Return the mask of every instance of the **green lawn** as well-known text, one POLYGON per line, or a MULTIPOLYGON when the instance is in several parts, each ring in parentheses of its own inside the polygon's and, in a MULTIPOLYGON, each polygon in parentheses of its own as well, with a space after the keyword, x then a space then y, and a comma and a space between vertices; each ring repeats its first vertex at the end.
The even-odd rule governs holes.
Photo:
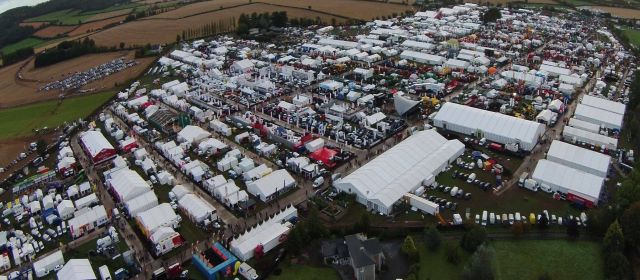
POLYGON ((20 41, 6 46, 1 49, 0 50, 1 53, 7 54, 12 53, 22 48, 35 47, 47 42, 47 41, 41 39, 30 37, 20 41))
MULTIPOLYGON (((42 128, 46 126, 51 129, 67 121, 73 121, 85 117, 114 96, 115 92, 110 91, 78 97, 65 99, 60 105, 57 100, 48 101, 35 104, 0 110, 0 120, 12 120, 0 122, 0 140, 4 139, 27 136, 32 134, 32 130, 42 128)), ((50 93, 41 93, 45 95, 50 93)))
POLYGON ((496 256, 497 275, 496 279, 536 279, 545 272, 549 273, 552 279, 604 279, 603 266, 599 244, 585 241, 575 242, 563 240, 521 240, 519 241, 492 241, 491 246, 495 248, 496 256))
MULTIPOLYGON (((546 271, 553 279, 570 279, 595 280, 604 278, 603 267, 599 243, 581 241, 575 242, 564 240, 502 240, 490 242, 490 246, 494 248, 496 256, 495 262, 497 280, 517 279, 526 280, 536 280, 546 271)), ((447 262, 444 243, 437 252, 429 252, 422 242, 418 242, 418 248, 420 252, 420 264, 419 279, 460 279, 463 269, 471 256, 459 247, 461 259, 460 264, 456 265, 447 262)), ((444 240, 458 246, 458 240, 444 240)))
POLYGON ((130 10, 137 7, 142 4, 136 3, 128 3, 130 4, 118 5, 100 10, 88 11, 73 10, 69 9, 57 11, 36 17, 26 20, 26 22, 57 22, 63 25, 75 25, 81 23, 88 22, 90 18, 98 14, 121 10, 129 9, 130 10))
POLYGON ((623 32, 629 39, 629 42, 636 47, 640 47, 640 30, 636 29, 624 29, 623 32))
POLYGON ((327 267, 316 267, 305 265, 292 265, 288 263, 280 266, 282 270, 281 274, 277 276, 273 274, 269 276, 269 279, 276 280, 296 280, 300 279, 311 280, 325 280, 340 279, 337 273, 334 269, 327 267))
MULTIPOLYGON (((453 265, 446 260, 445 244, 444 241, 441 247, 435 252, 428 251, 422 242, 418 242, 417 244, 420 254, 420 269, 419 273, 420 279, 459 279, 464 265, 469 257, 469 254, 465 251, 458 247, 461 258, 459 265, 453 265)), ((444 240, 455 246, 458 246, 458 240, 444 240)))
MULTIPOLYGON (((99 276, 98 268, 104 265, 107 265, 112 273, 117 269, 126 267, 126 263, 121 255, 114 259, 110 259, 103 255, 98 255, 92 256, 89 252, 93 250, 94 252, 96 249, 96 244, 97 238, 92 240, 88 241, 83 244, 64 253, 65 260, 74 259, 89 258, 95 273, 99 276)), ((120 240, 116 245, 116 249, 121 253, 129 250, 128 246, 124 240, 120 240)))

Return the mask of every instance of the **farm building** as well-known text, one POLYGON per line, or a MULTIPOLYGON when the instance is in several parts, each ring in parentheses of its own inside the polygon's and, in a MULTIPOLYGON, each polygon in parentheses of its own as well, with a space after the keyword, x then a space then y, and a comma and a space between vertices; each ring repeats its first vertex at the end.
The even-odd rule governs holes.
POLYGON ((136 218, 137 223, 139 227, 142 231, 147 237, 151 236, 158 228, 163 227, 177 227, 181 219, 175 212, 172 208, 169 203, 162 203, 148 210, 139 213, 136 218))
POLYGON ((75 213, 73 218, 68 221, 69 231, 74 239, 80 237, 96 228, 101 226, 107 223, 108 219, 106 210, 103 205, 99 205, 92 208, 79 211, 75 213))
POLYGON ((253 182, 247 184, 247 191, 257 197, 261 200, 265 202, 269 201, 279 194, 283 193, 296 186, 296 182, 294 178, 290 175, 288 171, 284 169, 280 169, 272 172, 264 177, 261 178, 253 182))
POLYGON ((217 218, 216 214, 216 209, 209 203, 202 198, 194 194, 185 194, 182 198, 178 200, 178 206, 189 216, 191 220, 197 223, 203 222, 205 219, 216 220, 217 218))
POLYGON ((252 258, 257 250, 266 253, 273 249, 286 239, 286 237, 293 225, 290 221, 297 219, 297 209, 290 205, 289 206, 274 216, 274 217, 267 220, 234 239, 230 243, 230 251, 242 261, 246 261, 252 258))
POLYGON ((576 201, 583 203, 588 207, 597 205, 604 182, 604 178, 548 160, 539 160, 531 178, 536 181, 543 187, 549 187, 552 191, 556 191, 567 194, 567 200, 576 201))
POLYGON ((340 191, 355 194, 358 202, 367 206, 369 208, 384 214, 391 214, 393 206, 403 197, 405 193, 412 192, 423 184, 430 184, 440 172, 464 152, 464 146, 459 140, 448 140, 433 130, 427 130, 416 133, 374 159, 342 179, 334 183, 334 187, 340 191))
POLYGON ((117 154, 116 150, 109 142, 100 131, 92 131, 87 131, 81 134, 80 139, 81 144, 83 149, 92 161, 95 164, 99 164, 114 158, 117 154))
POLYGON ((125 202, 151 190, 151 186, 136 172, 127 168, 128 169, 121 169, 106 176, 106 181, 107 185, 110 189, 110 191, 119 202, 125 202))
POLYGON ((149 190, 143 194, 139 195, 134 198, 124 202, 124 206, 128 213, 130 217, 135 217, 139 213, 145 211, 154 207, 158 205, 158 199, 154 191, 149 190))
POLYGON ((575 110, 574 118, 585 121, 593 123, 605 128, 619 130, 622 126, 624 116, 616 113, 611 112, 606 110, 593 107, 582 104, 578 104, 575 110))
POLYGON ((588 95, 583 95, 581 102, 581 104, 592 107, 600 109, 621 115, 624 115, 626 110, 626 105, 622 103, 609 100, 602 98, 597 97, 588 95))
POLYGON ((458 104, 449 102, 444 104, 433 119, 434 126, 446 130, 468 135, 472 135, 502 144, 512 144, 517 143, 523 151, 530 151, 537 145, 538 141, 545 131, 545 126, 539 123, 497 113, 458 104))
POLYGON ((560 141, 554 139, 547 154, 547 159, 576 169, 602 177, 607 177, 608 172, 611 160, 610 156, 597 152, 560 141))
POLYGON ((597 133, 592 132, 569 126, 565 126, 562 135, 564 140, 572 143, 581 142, 589 144, 594 146, 601 147, 605 147, 606 149, 613 150, 617 149, 618 139, 610 137, 597 133))
POLYGON ((88 259, 70 259, 57 273, 57 280, 95 280, 97 279, 92 267, 88 259))

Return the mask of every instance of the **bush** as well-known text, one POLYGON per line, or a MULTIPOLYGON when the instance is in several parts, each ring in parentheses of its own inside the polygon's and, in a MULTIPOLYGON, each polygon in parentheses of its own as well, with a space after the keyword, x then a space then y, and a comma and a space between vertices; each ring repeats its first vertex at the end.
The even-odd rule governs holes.
POLYGON ((469 230, 465 232, 461 240, 461 247, 465 250, 469 252, 475 252, 477 248, 485 242, 487 238, 486 230, 482 227, 476 226, 472 226, 469 230))
POLYGON ((495 257, 495 253, 492 249, 485 245, 481 245, 483 246, 478 247, 476 252, 472 256, 470 261, 465 267, 462 275, 463 279, 476 280, 491 280, 495 279, 495 274, 493 262, 495 257))
POLYGON ((460 263, 461 259, 460 253, 458 247, 455 245, 450 243, 446 243, 445 250, 446 257, 448 262, 454 265, 458 265, 460 263))
POLYGON ((437 229, 433 227, 430 227, 426 229, 425 234, 425 241, 427 248, 431 251, 436 251, 441 245, 442 241, 442 237, 440 233, 437 229))

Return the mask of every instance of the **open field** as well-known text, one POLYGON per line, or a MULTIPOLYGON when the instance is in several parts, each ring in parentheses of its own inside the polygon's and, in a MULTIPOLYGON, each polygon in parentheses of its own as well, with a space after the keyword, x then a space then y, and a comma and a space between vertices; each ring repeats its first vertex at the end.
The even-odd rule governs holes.
MULTIPOLYGON (((180 34, 185 30, 189 28, 196 28, 206 24, 220 20, 227 21, 235 16, 237 20, 242 13, 249 14, 255 12, 260 13, 265 12, 286 11, 289 18, 314 18, 319 17, 326 22, 330 22, 333 17, 329 15, 301 9, 287 8, 264 4, 252 4, 249 5, 212 12, 175 20, 165 19, 154 19, 140 20, 120 25, 92 35, 90 37, 95 40, 98 45, 111 46, 124 42, 127 46, 134 45, 143 45, 149 43, 166 43, 175 42, 176 36, 180 34), (150 30, 160 30, 163 32, 150 32, 150 30)), ((339 22, 343 19, 335 18, 339 22)))
POLYGON ((636 47, 640 47, 640 30, 636 29, 624 29, 624 34, 629 38, 629 42, 636 47))
POLYGON ((134 8, 142 5, 138 3, 128 3, 130 4, 118 5, 100 10, 91 11, 69 10, 70 9, 53 12, 43 15, 25 20, 25 22, 57 22, 64 25, 76 25, 80 23, 96 20, 99 20, 120 15, 127 14, 134 8))
POLYGON ((447 263, 445 247, 447 243, 453 246, 459 247, 459 244, 458 240, 443 240, 442 244, 438 250, 434 252, 427 250, 426 245, 422 242, 418 242, 416 244, 420 254, 420 269, 419 271, 420 279, 461 279, 460 275, 465 264, 469 258, 469 254, 465 251, 459 248, 460 258, 460 262, 457 266, 448 262, 447 263))
MULTIPOLYGON (((525 2, 525 1, 524 0, 520 1, 508 0, 491 0, 487 1, 477 0, 466 0, 463 2, 468 3, 481 3, 483 4, 489 2, 487 3, 494 4, 506 4, 510 2, 525 2)), ((529 3, 552 4, 557 4, 557 2, 553 0, 530 0, 526 2, 529 3)))
POLYGON ((209 1, 199 2, 184 6, 174 10, 156 15, 149 17, 152 18, 175 19, 182 18, 205 12, 220 10, 220 7, 227 8, 240 5, 249 4, 250 0, 217 0, 215 1, 209 1))
POLYGON ((23 26, 30 26, 37 29, 46 24, 49 24, 46 22, 22 22, 18 25, 23 26))
MULTIPOLYGON (((0 86, 3 90, 0 93, 0 108, 6 108, 41 101, 55 99, 59 96, 57 92, 39 92, 38 90, 44 83, 53 79, 60 79, 62 75, 68 74, 77 71, 83 71, 95 66, 109 61, 118 57, 125 56, 131 59, 135 54, 131 51, 122 53, 120 52, 89 55, 73 59, 50 66, 38 69, 33 69, 33 62, 26 66, 22 74, 24 80, 16 80, 16 74, 23 62, 17 63, 0 69, 0 86)), ((97 92, 113 88, 116 83, 122 83, 142 73, 154 59, 152 58, 146 58, 137 60, 141 63, 135 66, 109 76, 103 79, 94 81, 81 89, 97 92)))
POLYGON ((491 246, 495 248, 497 279, 537 279, 545 272, 549 273, 552 279, 579 279, 588 280, 604 279, 603 264, 600 245, 596 243, 579 241, 575 242, 563 240, 524 240, 506 241, 491 241, 491 246))
POLYGON ((278 5, 282 5, 307 9, 310 5, 312 10, 320 11, 358 19, 369 20, 379 17, 386 16, 390 16, 394 13, 399 14, 408 10, 414 10, 414 6, 377 2, 350 0, 327 0, 323 1, 305 0, 262 0, 261 2, 269 3, 278 5))
POLYGON ((273 275, 273 274, 269 276, 269 279, 278 280, 292 280, 297 279, 320 280, 326 280, 339 279, 337 272, 333 269, 328 267, 315 267, 307 265, 293 265, 287 262, 280 265, 282 272, 279 276, 273 275))
POLYGON ((50 128, 53 128, 67 121, 72 121, 87 115, 115 95, 115 92, 111 91, 66 99, 61 103, 55 100, 24 106, 0 110, 0 119, 7 120, 12 120, 0 122, 0 140, 5 140, 15 138, 28 136, 32 134, 32 130, 46 126, 50 128))
POLYGON ((99 20, 102 20, 119 16, 125 16, 129 14, 135 8, 125 8, 127 9, 122 9, 109 12, 105 12, 96 14, 88 18, 87 22, 91 22, 99 20))
POLYGON ((84 23, 79 26, 72 31, 68 33, 69 36, 73 36, 82 35, 92 31, 98 30, 103 28, 108 25, 115 23, 119 23, 125 20, 126 15, 122 15, 124 16, 115 17, 107 19, 95 21, 84 23))
POLYGON ((19 49, 24 48, 31 47, 35 47, 41 44, 46 42, 46 41, 36 38, 30 37, 28 38, 20 41, 10 45, 8 45, 0 49, 0 52, 8 54, 14 52, 19 49))
POLYGON ((35 34, 34 32, 34 36, 41 38, 51 38, 68 33, 76 28, 76 26, 72 26, 66 25, 64 26, 49 26, 45 28, 38 30, 35 34))
POLYGON ((624 18, 639 19, 640 19, 640 10, 626 8, 622 8, 603 6, 582 6, 579 8, 584 9, 597 10, 605 12, 611 13, 612 16, 624 18))

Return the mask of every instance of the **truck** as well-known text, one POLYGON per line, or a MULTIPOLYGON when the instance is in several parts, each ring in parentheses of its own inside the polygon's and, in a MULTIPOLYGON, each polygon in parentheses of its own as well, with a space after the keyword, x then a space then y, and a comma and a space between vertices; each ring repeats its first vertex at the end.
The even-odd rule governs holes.
POLYGON ((419 210, 425 213, 432 214, 430 215, 435 215, 439 213, 439 205, 435 203, 416 195, 410 193, 406 193, 408 194, 405 194, 405 199, 409 204, 412 207, 414 207, 419 210))
POLYGON ((523 187, 532 191, 537 192, 539 188, 538 185, 538 184, 535 180, 531 179, 526 179, 524 182, 524 183, 523 187))
POLYGON ((518 186, 523 187, 524 187, 524 183, 527 178, 528 178, 529 174, 528 172, 523 172, 519 178, 518 182, 518 186))

